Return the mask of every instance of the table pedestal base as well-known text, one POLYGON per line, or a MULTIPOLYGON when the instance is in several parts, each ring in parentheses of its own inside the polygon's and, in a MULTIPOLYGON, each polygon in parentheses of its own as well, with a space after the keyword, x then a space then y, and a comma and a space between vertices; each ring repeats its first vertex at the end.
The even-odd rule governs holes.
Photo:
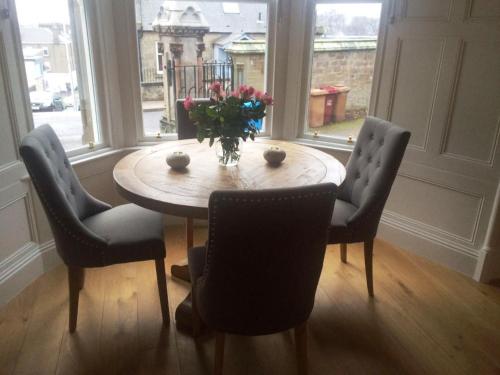
MULTIPOLYGON (((178 305, 175 312, 176 328, 181 331, 195 338, 194 332, 193 315, 192 296, 190 292, 185 299, 178 305)), ((200 335, 206 332, 207 328, 201 321, 200 324, 200 335)))
POLYGON ((190 279, 189 268, 187 264, 187 259, 179 264, 173 265, 171 267, 171 274, 172 276, 184 281, 189 282, 190 282, 190 279))

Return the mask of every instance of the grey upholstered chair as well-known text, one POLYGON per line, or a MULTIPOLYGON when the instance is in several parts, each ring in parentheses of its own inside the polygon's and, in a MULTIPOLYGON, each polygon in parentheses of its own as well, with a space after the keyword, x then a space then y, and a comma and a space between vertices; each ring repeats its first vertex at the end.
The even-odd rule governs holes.
POLYGON ((84 283, 84 267, 101 267, 120 263, 155 259, 158 285, 163 321, 166 326, 169 322, 169 317, 164 260, 166 254, 163 235, 163 215, 132 204, 127 204, 113 208, 91 196, 80 183, 57 136, 49 125, 43 125, 32 131, 24 138, 20 147, 20 152, 42 203, 53 233, 57 250, 68 269, 70 305, 69 314, 69 332, 75 332, 77 320, 79 293, 84 283))
POLYGON ((372 117, 367 117, 357 139, 355 147, 348 162, 346 178, 339 190, 338 198, 336 202, 330 229, 330 244, 340 243, 342 262, 347 262, 347 243, 364 242, 364 251, 367 285, 369 295, 373 297, 373 242, 376 235, 381 215, 406 149, 410 136, 410 132, 400 128, 387 121, 372 117))
MULTIPOLYGON (((197 129, 195 124, 190 120, 187 112, 184 107, 184 99, 178 99, 176 102, 176 112, 178 140, 197 138, 197 129)), ((193 99, 195 103, 208 103, 210 100, 206 98, 197 99, 193 99)))
POLYGON ((195 337, 200 324, 199 318, 210 328, 216 330, 215 374, 221 374, 222 368, 224 334, 253 335, 265 335, 295 328, 299 370, 301 374, 307 374, 306 339, 306 323, 313 308, 316 289, 322 269, 328 234, 337 188, 333 183, 298 188, 252 191, 217 191, 212 193, 209 200, 209 237, 206 247, 196 247, 189 250, 188 259, 192 283, 192 297, 195 337))

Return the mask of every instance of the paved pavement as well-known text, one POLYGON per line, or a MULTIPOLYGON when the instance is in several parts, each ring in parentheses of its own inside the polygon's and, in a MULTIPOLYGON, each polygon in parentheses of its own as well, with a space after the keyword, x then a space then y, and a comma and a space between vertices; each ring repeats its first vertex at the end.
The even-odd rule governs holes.
POLYGON ((74 111, 71 109, 59 112, 33 112, 34 123, 35 127, 45 124, 50 124, 60 139, 65 149, 68 150, 74 149, 82 146, 82 141, 83 131, 81 115, 80 111, 74 111))
POLYGON ((143 112, 143 122, 146 136, 147 135, 156 135, 159 131, 160 133, 160 121, 162 118, 163 114, 163 110, 157 110, 155 111, 151 111, 143 112))
MULTIPOLYGON (((33 115, 34 123, 35 127, 45 124, 50 124, 60 139, 65 149, 68 150, 74 149, 82 146, 83 129, 82 125, 81 112, 68 109, 61 112, 34 112, 33 115)), ((164 110, 147 111, 143 113, 143 121, 146 135, 156 135, 160 130, 160 121, 164 110)))

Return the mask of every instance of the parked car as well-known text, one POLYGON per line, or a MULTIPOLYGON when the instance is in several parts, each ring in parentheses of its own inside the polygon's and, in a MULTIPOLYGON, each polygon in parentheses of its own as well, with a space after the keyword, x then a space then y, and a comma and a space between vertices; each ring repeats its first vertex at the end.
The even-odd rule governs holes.
POLYGON ((80 102, 78 89, 76 87, 74 94, 75 95, 70 95, 63 98, 63 102, 65 106, 65 108, 72 107, 74 107, 74 103, 78 104, 77 105, 76 110, 79 111, 80 109, 80 102))
POLYGON ((66 108, 62 98, 59 94, 43 91, 35 91, 30 93, 30 97, 31 107, 32 111, 62 111, 66 108))

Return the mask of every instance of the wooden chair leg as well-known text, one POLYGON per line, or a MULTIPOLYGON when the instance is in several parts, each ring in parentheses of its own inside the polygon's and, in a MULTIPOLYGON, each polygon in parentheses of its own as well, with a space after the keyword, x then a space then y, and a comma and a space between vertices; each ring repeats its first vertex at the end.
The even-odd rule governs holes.
POLYGON ((85 279, 85 269, 83 268, 81 268, 79 283, 79 288, 81 291, 84 287, 85 279))
POLYGON ((83 269, 80 267, 68 266, 67 270, 68 270, 69 299, 69 332, 72 333, 76 330, 78 310, 79 296, 79 292, 81 288, 82 280, 83 269))
POLYGON ((345 243, 341 243, 340 246, 340 252, 341 260, 343 263, 347 263, 347 244, 345 243))
POLYGON ((214 375, 222 375, 223 371, 224 348, 225 340, 225 333, 221 332, 216 332, 215 343, 215 350, 214 371, 214 375))
POLYGON ((295 336, 296 354, 297 358, 298 372, 299 375, 307 375, 308 371, 307 346, 307 321, 294 328, 295 336))
POLYGON ((166 277, 164 259, 162 258, 160 259, 155 259, 156 272, 157 276, 157 280, 159 296, 161 308, 163 323, 165 326, 169 326, 170 321, 167 290, 166 281, 166 277))
POLYGON ((187 249, 188 249, 192 248, 194 243, 193 225, 193 218, 186 218, 186 235, 187 249))
POLYGON ((365 265, 366 277, 368 292, 370 297, 374 297, 373 284, 373 239, 369 240, 364 242, 364 251, 365 265))

